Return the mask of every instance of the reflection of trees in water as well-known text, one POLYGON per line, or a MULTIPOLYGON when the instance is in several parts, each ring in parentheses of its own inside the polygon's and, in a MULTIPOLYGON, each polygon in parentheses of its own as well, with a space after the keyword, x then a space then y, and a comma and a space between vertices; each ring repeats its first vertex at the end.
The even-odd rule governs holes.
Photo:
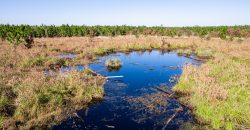
POLYGON ((145 55, 143 54, 147 51, 146 50, 142 50, 140 51, 136 51, 136 54, 139 56, 145 55))
POLYGON ((171 52, 171 50, 163 49, 165 50, 161 50, 159 51, 161 55, 165 55, 167 53, 171 52))

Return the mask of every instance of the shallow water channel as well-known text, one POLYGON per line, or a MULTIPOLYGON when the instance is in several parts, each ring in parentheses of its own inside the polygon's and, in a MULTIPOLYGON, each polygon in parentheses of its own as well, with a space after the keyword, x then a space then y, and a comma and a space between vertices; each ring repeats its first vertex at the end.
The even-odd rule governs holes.
POLYGON ((182 56, 178 56, 175 52, 148 51, 144 52, 118 53, 105 56, 99 57, 99 61, 89 65, 91 69, 105 76, 124 76, 120 78, 111 78, 107 80, 104 86, 105 94, 103 101, 91 104, 86 110, 77 111, 75 115, 70 117, 57 126, 52 129, 132 129, 180 129, 187 123, 192 124, 194 121, 190 110, 184 106, 182 106, 183 110, 177 113, 175 112, 181 105, 174 99, 168 98, 165 93, 157 90, 157 87, 161 87, 162 89, 170 91, 177 81, 182 72, 183 65, 187 64, 200 65, 201 62, 182 56), (108 70, 105 66, 105 61, 110 58, 119 58, 122 62, 122 68, 115 70, 108 70))

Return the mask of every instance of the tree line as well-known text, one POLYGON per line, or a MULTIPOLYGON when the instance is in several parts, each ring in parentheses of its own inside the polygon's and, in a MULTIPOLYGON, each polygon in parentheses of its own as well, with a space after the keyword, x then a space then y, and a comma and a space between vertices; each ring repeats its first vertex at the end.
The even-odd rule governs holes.
POLYGON ((135 36, 143 35, 147 35, 168 36, 172 37, 177 36, 188 36, 211 37, 219 37, 223 39, 237 37, 245 37, 250 38, 250 25, 238 26, 217 26, 201 27, 197 26, 191 27, 167 27, 157 26, 153 27, 139 26, 126 26, 128 25, 120 26, 89 26, 81 25, 83 26, 71 25, 63 25, 59 26, 51 25, 42 25, 38 26, 22 25, 18 25, 0 24, 0 36, 2 40, 8 40, 10 43, 17 44, 33 41, 28 38, 35 37, 35 38, 48 37, 71 37, 75 36, 78 37, 87 36, 91 37, 100 36, 107 36, 130 35, 137 35, 135 36))

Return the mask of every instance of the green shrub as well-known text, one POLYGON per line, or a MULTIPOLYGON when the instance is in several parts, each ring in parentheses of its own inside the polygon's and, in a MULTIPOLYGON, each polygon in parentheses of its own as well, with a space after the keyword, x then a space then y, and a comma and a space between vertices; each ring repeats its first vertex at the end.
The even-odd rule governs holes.
POLYGON ((111 68, 119 68, 123 65, 122 64, 121 60, 116 58, 111 58, 113 59, 109 59, 105 61, 105 63, 106 67, 111 68))

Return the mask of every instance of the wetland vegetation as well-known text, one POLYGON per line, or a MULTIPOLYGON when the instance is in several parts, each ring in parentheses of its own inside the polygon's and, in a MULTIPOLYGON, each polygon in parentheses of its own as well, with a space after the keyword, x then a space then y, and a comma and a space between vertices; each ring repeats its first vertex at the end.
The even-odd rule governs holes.
MULTIPOLYGON (((94 27, 69 25, 57 26, 33 26, 23 25, 19 26, 9 25, 0 25, 0 33, 2 40, 0 44, 0 89, 1 93, 0 100, 0 128, 26 129, 33 128, 51 128, 77 111, 87 107, 90 102, 97 99, 102 99, 105 92, 103 86, 107 78, 102 75, 96 75, 92 73, 91 64, 96 63, 99 56, 107 55, 116 52, 146 51, 159 50, 163 52, 173 51, 180 55, 193 60, 198 59, 205 63, 199 66, 194 66, 190 64, 184 64, 183 69, 183 73, 173 89, 173 93, 178 95, 178 101, 191 109, 194 116, 200 125, 204 125, 208 129, 250 129, 250 85, 250 51, 249 26, 217 27, 193 27, 175 28, 153 27, 108 26, 92 26, 94 27), (90 70, 78 71, 77 70, 64 73, 60 73, 60 68, 65 67, 71 67, 77 65, 90 66, 90 70), (74 53, 74 58, 64 57, 59 56, 66 53, 74 53), (56 74, 48 75, 42 73, 46 70, 52 70, 56 74)), ((108 60, 107 66, 114 67, 118 66, 122 68, 128 65, 122 60, 108 60)), ((149 101, 156 101, 155 97, 147 95, 149 101)), ((160 101, 164 100, 165 96, 157 95, 160 101)), ((148 73, 154 70, 160 68, 149 68, 148 73)), ((137 101, 144 101, 140 96, 137 101)), ((166 104, 161 104, 161 111, 166 104)), ((153 102, 145 102, 149 104, 153 102)))

